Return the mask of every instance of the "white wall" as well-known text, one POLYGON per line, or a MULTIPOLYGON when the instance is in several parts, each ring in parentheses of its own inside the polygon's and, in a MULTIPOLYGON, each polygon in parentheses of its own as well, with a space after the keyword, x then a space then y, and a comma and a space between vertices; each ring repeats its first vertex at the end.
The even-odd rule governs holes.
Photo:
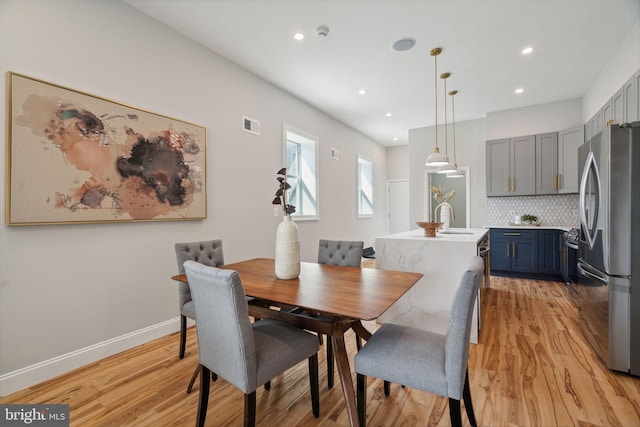
MULTIPOLYGON (((386 231, 386 149, 368 138, 254 76, 120 2, 0 2, 0 72, 9 70, 202 125, 208 128, 208 217, 205 221, 14 227, 0 226, 0 395, 12 391, 16 374, 59 357, 160 324, 168 324, 171 330, 177 330, 177 286, 168 278, 177 271, 173 242, 223 238, 225 259, 229 262, 255 257, 273 257, 277 222, 271 202, 276 189, 275 173, 282 166, 282 127, 284 122, 320 137, 320 221, 299 223, 302 260, 316 260, 318 238, 371 240, 386 231), (374 161, 377 211, 375 219, 356 219, 356 157, 359 152, 374 161), (260 137, 240 131, 242 114, 261 120, 260 137), (340 161, 329 160, 329 147, 340 149, 340 161)), ((34 382, 59 373, 47 366, 46 373, 33 376, 34 382)), ((5 177, 5 150, 0 150, 0 175, 5 177)), ((0 121, 0 134, 6 134, 5 121, 0 121)), ((0 116, 5 117, 5 102, 0 103, 0 116)), ((0 198, 4 199, 5 189, 1 186, 0 198)))
MULTIPOLYGON (((458 166, 469 166, 470 187, 469 191, 470 199, 470 227, 477 228, 486 225, 486 200, 484 148, 485 144, 485 119, 456 122, 456 146, 458 166)), ((409 130, 409 162, 410 184, 410 224, 416 229, 415 222, 424 221, 426 187, 425 182, 425 163, 427 156, 433 152, 435 137, 435 126, 409 130)), ((438 133, 440 139, 444 132, 441 128, 438 133)), ((439 139, 439 145, 443 151, 443 141, 439 139)), ((451 145, 448 152, 452 151, 451 145)))
POLYGON ((614 93, 620 89, 623 85, 640 67, 640 15, 636 23, 620 45, 612 54, 610 59, 586 92, 583 97, 582 122, 585 123, 590 120, 593 116, 611 97, 614 93))
POLYGON ((396 180, 409 179, 409 163, 408 159, 409 153, 409 145, 396 146, 387 148, 387 180, 396 180))
POLYGON ((582 103, 581 98, 531 106, 509 110, 487 113, 486 120, 487 140, 555 132, 583 125, 582 116, 582 103))

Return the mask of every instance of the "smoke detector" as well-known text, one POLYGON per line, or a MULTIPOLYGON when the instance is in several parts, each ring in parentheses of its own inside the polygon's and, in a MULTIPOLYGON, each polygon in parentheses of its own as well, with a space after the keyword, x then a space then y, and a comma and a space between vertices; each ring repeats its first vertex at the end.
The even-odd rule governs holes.
POLYGON ((316 35, 318 39, 323 39, 327 37, 329 33, 329 28, 323 24, 316 29, 316 35))

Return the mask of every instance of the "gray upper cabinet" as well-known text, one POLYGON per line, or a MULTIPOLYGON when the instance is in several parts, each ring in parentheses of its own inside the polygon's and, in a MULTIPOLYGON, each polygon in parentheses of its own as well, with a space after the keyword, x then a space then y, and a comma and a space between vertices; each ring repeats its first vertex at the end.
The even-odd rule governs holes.
POLYGON ((557 181, 558 193, 562 194, 571 193, 579 193, 578 147, 585 141, 584 130, 582 126, 565 130, 558 133, 558 176, 557 181))
POLYGON ((536 169, 535 178, 536 182, 535 187, 535 194, 539 195, 550 194, 558 194, 558 132, 553 132, 535 136, 536 160, 535 165, 536 169))
POLYGON ((605 121, 605 125, 608 123, 620 124, 624 123, 624 106, 623 87, 613 95, 610 101, 611 107, 611 113, 610 122, 605 121))
POLYGON ((510 174, 509 167, 510 163, 509 156, 509 139, 502 139, 498 140, 486 141, 486 168, 487 174, 486 183, 487 187, 486 190, 487 196, 504 196, 509 195, 510 181, 510 174))
POLYGON ((623 110, 623 122, 628 123, 640 120, 638 92, 639 92, 638 85, 640 82, 640 70, 635 75, 630 78, 624 85, 622 89, 623 95, 623 101, 624 105, 623 110))
POLYGON ((511 148, 510 152, 511 190, 510 194, 514 196, 527 195, 535 194, 535 135, 520 137, 510 139, 511 148))
POLYGON ((578 148, 584 141, 584 128, 581 126, 559 132, 536 135, 536 195, 579 193, 578 180, 578 148))
POLYGON ((535 194, 535 135, 521 137, 488 141, 486 145, 487 185, 487 196, 518 196, 535 194))

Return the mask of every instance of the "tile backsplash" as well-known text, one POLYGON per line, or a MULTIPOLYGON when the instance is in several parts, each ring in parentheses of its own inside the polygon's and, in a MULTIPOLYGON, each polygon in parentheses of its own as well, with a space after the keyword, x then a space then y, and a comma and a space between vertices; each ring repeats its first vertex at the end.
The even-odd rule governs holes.
POLYGON ((504 225, 514 221, 514 215, 532 214, 537 216, 542 225, 550 225, 572 227, 579 227, 578 211, 579 199, 578 194, 567 194, 565 195, 525 196, 519 197, 491 197, 487 199, 487 213, 488 225, 504 225))

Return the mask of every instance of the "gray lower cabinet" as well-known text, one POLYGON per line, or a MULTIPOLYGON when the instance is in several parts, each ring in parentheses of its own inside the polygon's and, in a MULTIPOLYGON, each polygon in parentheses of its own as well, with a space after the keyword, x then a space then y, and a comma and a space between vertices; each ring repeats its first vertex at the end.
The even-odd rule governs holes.
POLYGON ((535 135, 487 141, 486 146, 487 196, 518 196, 535 194, 535 135))

